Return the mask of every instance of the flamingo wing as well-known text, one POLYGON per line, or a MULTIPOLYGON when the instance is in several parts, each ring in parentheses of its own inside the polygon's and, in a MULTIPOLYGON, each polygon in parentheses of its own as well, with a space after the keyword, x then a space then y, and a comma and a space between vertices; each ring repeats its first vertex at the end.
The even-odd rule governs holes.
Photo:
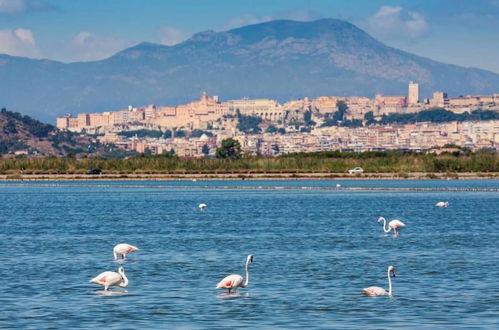
POLYGON ((119 254, 123 254, 139 250, 138 248, 132 245, 124 243, 123 243, 116 245, 113 250, 115 253, 119 254))
POLYGON ((227 276, 218 283, 216 287, 217 288, 231 289, 239 287, 242 284, 243 280, 242 276, 234 274, 232 275, 227 276))
POLYGON ((105 271, 107 272, 103 272, 92 279, 89 281, 103 286, 111 286, 121 282, 122 277, 121 276, 121 275, 115 272, 109 271, 105 271))
POLYGON ((371 287, 365 288, 363 290, 363 294, 368 296, 372 296, 385 295, 387 294, 386 290, 380 287, 372 286, 371 287))
POLYGON ((397 219, 390 221, 389 226, 389 227, 394 228, 400 228, 405 226, 405 224, 401 221, 397 219))

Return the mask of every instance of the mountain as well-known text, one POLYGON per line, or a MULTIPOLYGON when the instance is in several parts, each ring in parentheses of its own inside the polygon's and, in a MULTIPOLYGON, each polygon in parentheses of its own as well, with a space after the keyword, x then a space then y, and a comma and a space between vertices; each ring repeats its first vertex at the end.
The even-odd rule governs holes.
POLYGON ((130 104, 138 106, 148 104, 171 105, 196 100, 202 90, 225 99, 248 97, 257 98, 273 98, 283 101, 308 96, 335 95, 346 96, 353 95, 373 97, 376 93, 406 95, 408 80, 420 83, 422 95, 429 97, 433 91, 443 90, 452 95, 481 93, 486 94, 499 92, 499 75, 488 71, 445 64, 411 54, 386 46, 352 24, 337 19, 322 19, 309 22, 280 20, 247 26, 223 32, 206 31, 196 34, 189 39, 174 46, 165 46, 145 42, 124 50, 104 60, 91 62, 64 63, 0 55, 0 104, 54 123, 54 117, 67 113, 99 112, 126 108, 130 104))

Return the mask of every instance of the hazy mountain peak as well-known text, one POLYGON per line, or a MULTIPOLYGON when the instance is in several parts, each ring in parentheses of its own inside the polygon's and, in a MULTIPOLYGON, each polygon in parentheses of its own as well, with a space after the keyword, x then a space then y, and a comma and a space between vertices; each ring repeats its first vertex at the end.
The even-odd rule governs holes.
POLYGON ((257 98, 266 97, 284 101, 305 96, 337 95, 344 96, 353 95, 373 97, 376 93, 406 95, 408 80, 420 82, 422 96, 429 97, 433 91, 443 90, 452 95, 497 93, 499 89, 499 75, 487 71, 448 65, 417 56, 386 46, 352 24, 338 19, 322 19, 307 22, 280 20, 250 25, 222 32, 204 31, 177 45, 167 46, 146 42, 128 48, 105 60, 67 64, 14 57, 0 57, 0 90, 4 106, 52 121, 55 116, 70 113, 101 111, 126 108, 129 104, 138 105, 150 104, 167 105, 184 103, 197 98, 201 91, 219 95, 224 99, 234 99, 246 96, 257 98))

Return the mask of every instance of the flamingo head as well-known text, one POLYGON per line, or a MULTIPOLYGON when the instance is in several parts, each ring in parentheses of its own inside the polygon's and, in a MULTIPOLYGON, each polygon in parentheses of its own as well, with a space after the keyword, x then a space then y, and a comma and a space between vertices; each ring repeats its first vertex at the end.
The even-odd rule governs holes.
POLYGON ((389 266, 388 271, 389 271, 391 276, 394 277, 396 277, 396 272, 394 267, 393 266, 389 266))
POLYGON ((248 255, 247 260, 249 262, 253 262, 253 255, 249 254, 251 255, 248 255))
POLYGON ((118 272, 123 275, 124 275, 125 271, 123 267, 119 267, 118 272))
POLYGON ((381 222, 386 219, 383 217, 379 217, 377 221, 377 222, 381 222))

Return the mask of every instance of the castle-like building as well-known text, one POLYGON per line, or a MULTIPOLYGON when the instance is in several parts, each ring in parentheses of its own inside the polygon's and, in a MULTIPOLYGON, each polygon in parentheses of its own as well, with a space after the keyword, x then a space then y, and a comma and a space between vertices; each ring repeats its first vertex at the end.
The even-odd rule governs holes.
POLYGON ((304 112, 309 111, 318 120, 326 115, 337 111, 338 100, 344 102, 348 107, 345 116, 346 120, 364 120, 367 113, 371 112, 374 118, 395 113, 412 113, 433 108, 444 108, 459 113, 480 109, 499 111, 499 94, 487 95, 469 95, 452 98, 448 98, 446 93, 439 91, 435 92, 432 98, 420 100, 419 93, 419 84, 411 81, 408 85, 408 91, 407 96, 390 96, 379 94, 372 99, 365 97, 350 96, 352 97, 323 96, 312 99, 306 98, 288 101, 282 104, 273 99, 250 99, 246 98, 221 102, 218 96, 209 96, 206 92, 202 93, 200 99, 187 104, 168 107, 151 105, 143 107, 135 107, 129 106, 128 109, 98 113, 81 113, 75 116, 69 115, 57 118, 56 128, 77 132, 102 133, 124 130, 137 126, 143 128, 165 130, 186 129, 190 130, 199 129, 208 129, 217 125, 224 118, 242 115, 258 117, 270 123, 284 123, 302 120, 304 112))

